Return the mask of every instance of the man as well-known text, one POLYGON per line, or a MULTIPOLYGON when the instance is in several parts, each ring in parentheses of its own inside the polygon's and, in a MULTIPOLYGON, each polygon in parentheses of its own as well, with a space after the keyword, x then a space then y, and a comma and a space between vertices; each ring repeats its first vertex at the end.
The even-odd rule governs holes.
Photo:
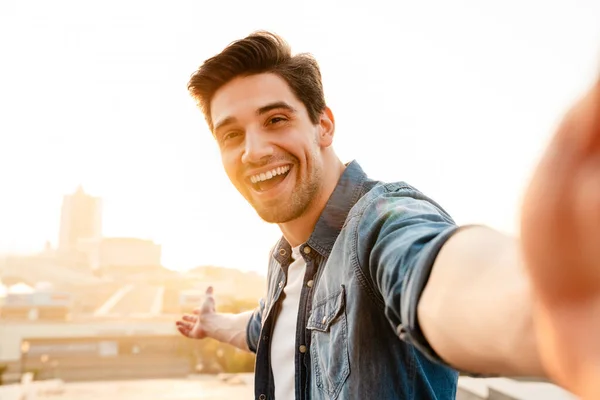
POLYGON ((310 55, 292 55, 286 43, 276 35, 260 32, 235 42, 207 61, 192 75, 188 88, 199 105, 220 148, 223 165, 231 181, 264 221, 278 224, 283 236, 270 253, 266 295, 256 310, 236 315, 216 313, 210 305, 176 322, 180 333, 191 338, 210 337, 256 353, 255 393, 257 399, 455 399, 457 370, 480 374, 550 376, 569 389, 590 399, 600 396, 595 378, 600 376, 600 275, 600 148, 598 84, 568 118, 548 150, 530 186, 523 209, 521 243, 483 226, 458 227, 442 207, 405 182, 387 183, 369 179, 356 162, 343 164, 333 151, 334 115, 325 103, 318 64, 310 55))

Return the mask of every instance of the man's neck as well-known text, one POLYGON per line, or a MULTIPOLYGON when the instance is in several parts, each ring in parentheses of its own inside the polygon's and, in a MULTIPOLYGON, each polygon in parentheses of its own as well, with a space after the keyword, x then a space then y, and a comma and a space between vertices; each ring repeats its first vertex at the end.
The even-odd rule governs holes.
POLYGON ((324 177, 324 183, 318 195, 314 198, 309 207, 299 218, 278 225, 284 237, 293 248, 306 242, 314 230, 315 226, 327 204, 328 201, 336 187, 341 176, 345 169, 345 165, 338 159, 334 167, 325 173, 328 175, 324 177))

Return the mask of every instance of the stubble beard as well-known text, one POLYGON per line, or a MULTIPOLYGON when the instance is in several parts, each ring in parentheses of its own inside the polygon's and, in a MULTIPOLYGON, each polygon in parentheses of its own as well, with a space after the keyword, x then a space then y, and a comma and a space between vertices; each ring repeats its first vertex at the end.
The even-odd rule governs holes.
POLYGON ((266 206, 250 202, 253 207, 261 219, 268 223, 274 223, 279 224, 288 222, 296 219, 300 217, 307 211, 318 194, 321 184, 321 178, 322 174, 319 169, 315 169, 308 178, 307 180, 300 182, 296 182, 295 186, 292 190, 291 196, 287 199, 282 199, 278 201, 276 205, 266 206))

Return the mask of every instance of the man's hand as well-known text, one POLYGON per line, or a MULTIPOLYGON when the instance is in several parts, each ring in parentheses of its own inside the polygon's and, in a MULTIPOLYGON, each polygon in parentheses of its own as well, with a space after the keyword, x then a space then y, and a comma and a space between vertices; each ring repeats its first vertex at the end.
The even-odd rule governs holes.
POLYGON ((538 166, 525 197, 522 211, 521 234, 524 255, 534 294, 535 320, 539 349, 545 369, 553 379, 585 400, 600 399, 600 80, 571 110, 566 116, 538 166))
POLYGON ((208 287, 206 291, 206 295, 202 306, 193 311, 193 315, 187 314, 182 316, 182 319, 176 322, 177 330, 183 335, 192 339, 204 339, 207 335, 203 328, 202 319, 208 315, 216 312, 215 307, 215 303, 213 295, 213 287, 208 287))

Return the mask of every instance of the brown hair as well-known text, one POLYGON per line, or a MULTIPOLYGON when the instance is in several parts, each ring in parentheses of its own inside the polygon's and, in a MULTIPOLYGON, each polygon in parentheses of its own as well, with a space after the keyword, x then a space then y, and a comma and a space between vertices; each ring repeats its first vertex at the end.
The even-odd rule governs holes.
POLYGON ((300 54, 292 56, 290 46, 280 37, 272 33, 261 31, 252 34, 227 46, 222 52, 206 60, 191 77, 188 85, 188 89, 202 111, 212 132, 213 122, 210 116, 210 103, 217 90, 236 77, 265 73, 272 73, 276 74, 285 80, 295 95, 306 107, 309 117, 314 124, 318 123, 320 115, 326 107, 318 62, 309 54, 300 54))

